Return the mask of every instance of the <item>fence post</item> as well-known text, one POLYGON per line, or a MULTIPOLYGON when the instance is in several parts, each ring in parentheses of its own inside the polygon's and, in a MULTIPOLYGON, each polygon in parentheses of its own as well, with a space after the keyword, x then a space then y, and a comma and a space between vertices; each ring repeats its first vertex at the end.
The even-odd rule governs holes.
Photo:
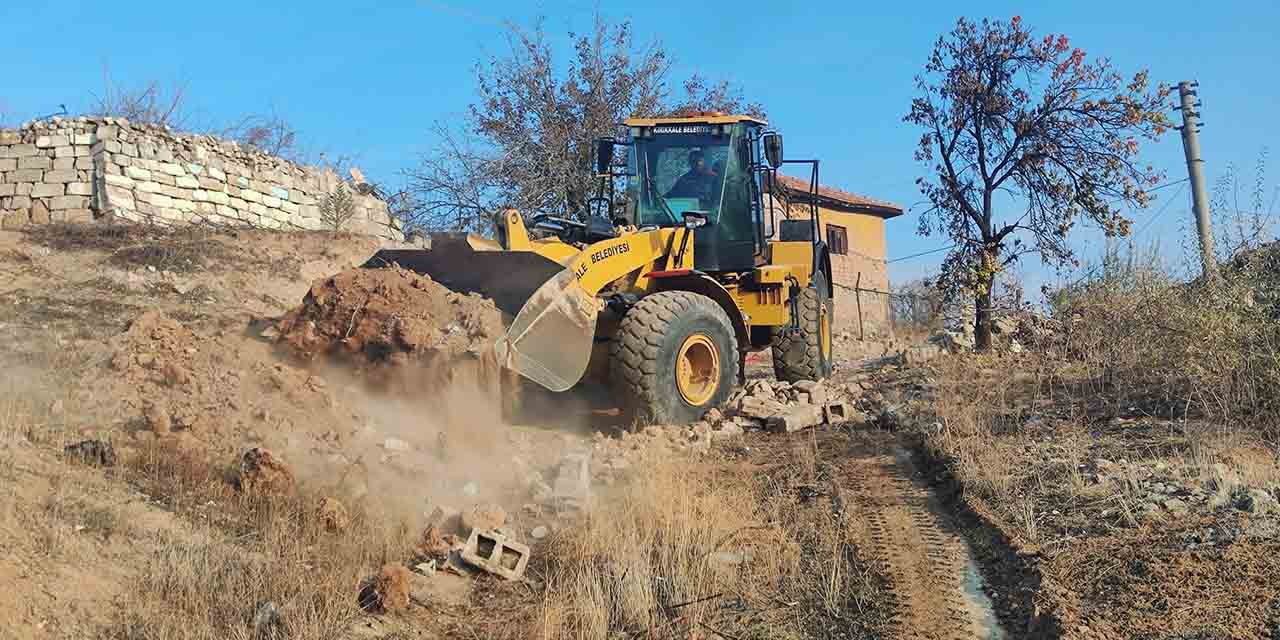
POLYGON ((865 341, 865 334, 862 307, 860 298, 861 288, 860 284, 861 278, 861 272, 858 272, 855 283, 855 297, 859 323, 860 337, 860 341, 865 341))

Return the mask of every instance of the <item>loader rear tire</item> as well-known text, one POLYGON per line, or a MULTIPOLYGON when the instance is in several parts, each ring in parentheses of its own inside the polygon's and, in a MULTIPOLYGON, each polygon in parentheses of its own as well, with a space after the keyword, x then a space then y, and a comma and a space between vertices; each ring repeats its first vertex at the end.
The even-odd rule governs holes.
POLYGON ((683 424, 699 420, 706 411, 725 403, 735 384, 738 373, 737 340, 728 316, 720 306, 708 297, 685 291, 666 291, 646 296, 633 306, 621 320, 611 348, 610 367, 611 384, 626 404, 639 418, 660 423, 683 424))
POLYGON ((833 306, 825 275, 819 272, 814 275, 810 286, 801 290, 799 302, 799 329, 788 334, 777 332, 773 340, 772 349, 775 377, 779 380, 789 382, 804 380, 818 381, 830 377, 832 372, 831 342, 831 331, 833 319, 833 306))

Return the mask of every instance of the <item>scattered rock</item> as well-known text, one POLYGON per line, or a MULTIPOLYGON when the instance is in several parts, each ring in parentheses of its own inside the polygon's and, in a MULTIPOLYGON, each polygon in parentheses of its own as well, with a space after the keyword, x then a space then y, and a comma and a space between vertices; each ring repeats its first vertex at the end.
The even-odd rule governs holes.
POLYGON ((320 502, 317 508, 317 517, 326 529, 331 532, 338 532, 346 529, 350 521, 349 515, 344 505, 336 499, 329 497, 325 497, 320 502))
POLYGON ((166 404, 159 401, 154 401, 146 404, 143 413, 143 417, 148 428, 158 437, 168 435, 172 429, 172 420, 166 404))
POLYGON ((557 477, 553 486, 553 497, 558 501, 564 502, 572 506, 584 507, 591 497, 591 484, 590 467, 591 455, 590 451, 576 451, 565 455, 558 468, 557 477))
POLYGON ((812 405, 800 405, 785 413, 770 417, 767 422, 771 430, 783 432, 792 432, 816 426, 823 423, 823 407, 812 405))
POLYGON ((377 575, 372 578, 361 592, 360 597, 360 604, 367 612, 398 612, 406 610, 409 606, 410 584, 410 572, 402 565, 388 564, 383 566, 377 575))
POLYGON ((785 408, 782 404, 772 397, 753 396, 742 397, 737 407, 738 415, 765 421, 781 412, 785 408))
POLYGON ((266 601, 259 605, 254 615, 252 624, 253 640, 281 640, 286 637, 281 611, 274 602, 266 601))
POLYGON ((791 384, 792 388, 807 393, 812 393, 820 387, 820 383, 815 381, 807 380, 800 380, 791 384))
POLYGON ((92 439, 82 441, 65 447, 64 451, 67 456, 86 464, 97 466, 110 467, 116 465, 117 457, 111 443, 99 440, 92 439))
POLYGON ((1257 489, 1252 489, 1245 492, 1239 503, 1242 509, 1254 514, 1260 515, 1275 511, 1280 507, 1278 500, 1265 490, 1257 489))
POLYGON ((743 428, 734 422, 725 422, 720 425, 720 429, 711 432, 712 441, 720 441, 727 440, 741 436, 746 432, 743 428))
POLYGON ((710 554, 708 557, 708 561, 716 565, 736 567, 751 561, 753 557, 749 552, 718 551, 710 554))
POLYGON ((419 563, 413 568, 415 572, 429 577, 434 576, 438 567, 438 563, 434 558, 425 562, 419 563))
POLYGON ((449 548, 451 545, 444 538, 444 534, 440 529, 440 525, 434 523, 426 526, 426 529, 422 530, 422 537, 417 544, 415 548, 420 555, 432 558, 444 558, 449 556, 449 548))
POLYGON ((538 526, 533 529, 530 533, 530 537, 536 540, 540 540, 546 538, 550 532, 548 527, 544 526, 538 526))
POLYGON ((1170 498, 1162 501, 1161 504, 1165 509, 1172 513, 1179 514, 1185 512, 1187 509, 1187 504, 1182 500, 1175 498, 1170 498))
POLYGON ((252 448, 244 452, 241 457, 239 471, 239 488, 245 492, 282 493, 292 491, 294 484, 294 477, 283 461, 269 450, 264 448, 252 448))
POLYGON ((402 440, 395 438, 387 438, 383 444, 384 448, 389 451, 406 452, 411 450, 412 448, 410 444, 402 440))
POLYGON ((487 503, 474 505, 462 513, 461 520, 463 530, 468 533, 476 529, 489 530, 496 530, 502 528, 506 521, 507 514, 501 506, 495 504, 487 503))
POLYGON ((725 418, 722 412, 716 408, 712 408, 704 414, 703 420, 712 425, 719 425, 725 418))

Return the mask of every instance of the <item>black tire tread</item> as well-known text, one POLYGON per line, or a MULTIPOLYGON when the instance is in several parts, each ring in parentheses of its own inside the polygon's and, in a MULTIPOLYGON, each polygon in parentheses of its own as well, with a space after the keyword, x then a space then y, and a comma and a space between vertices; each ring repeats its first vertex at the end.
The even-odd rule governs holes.
MULTIPOLYGON (((621 392, 623 401, 632 409, 650 418, 660 418, 661 394, 674 392, 663 388, 658 369, 662 339, 673 321, 695 309, 702 308, 720 321, 727 335, 734 336, 733 328, 723 309, 708 297, 688 291, 665 291, 648 295, 633 306, 621 321, 611 349, 610 374, 614 387, 621 392)), ((721 354, 721 362, 732 369, 730 379, 736 379, 738 363, 737 353, 721 354)))
POLYGON ((799 329, 788 334, 775 333, 772 344, 772 353, 776 379, 781 381, 794 382, 805 380, 818 381, 825 377, 823 370, 819 328, 822 299, 817 287, 811 286, 800 290, 798 304, 800 316, 799 329))

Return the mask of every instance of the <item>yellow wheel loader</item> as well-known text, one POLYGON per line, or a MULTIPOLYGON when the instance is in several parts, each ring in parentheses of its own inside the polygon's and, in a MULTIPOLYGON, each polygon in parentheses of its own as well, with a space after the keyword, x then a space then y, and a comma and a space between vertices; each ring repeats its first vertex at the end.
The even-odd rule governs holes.
POLYGON ((782 137, 763 121, 749 116, 704 113, 688 117, 626 120, 626 138, 598 140, 596 170, 603 186, 591 204, 601 212, 584 220, 540 215, 527 219, 512 209, 498 215, 496 240, 470 234, 431 234, 429 250, 380 250, 365 266, 398 265, 427 275, 454 290, 485 294, 515 319, 495 348, 502 365, 554 392, 567 391, 587 378, 607 384, 616 400, 650 420, 678 423, 691 422, 727 400, 734 386, 743 383, 746 353, 771 348, 776 376, 788 381, 825 379, 831 372, 832 285, 829 254, 820 237, 816 200, 818 161, 783 159, 782 137), (775 203, 776 172, 783 163, 809 164, 811 196, 802 216, 775 203), (613 164, 619 148, 626 149, 626 165, 613 164), (614 194, 614 182, 625 184, 625 199, 614 194))

